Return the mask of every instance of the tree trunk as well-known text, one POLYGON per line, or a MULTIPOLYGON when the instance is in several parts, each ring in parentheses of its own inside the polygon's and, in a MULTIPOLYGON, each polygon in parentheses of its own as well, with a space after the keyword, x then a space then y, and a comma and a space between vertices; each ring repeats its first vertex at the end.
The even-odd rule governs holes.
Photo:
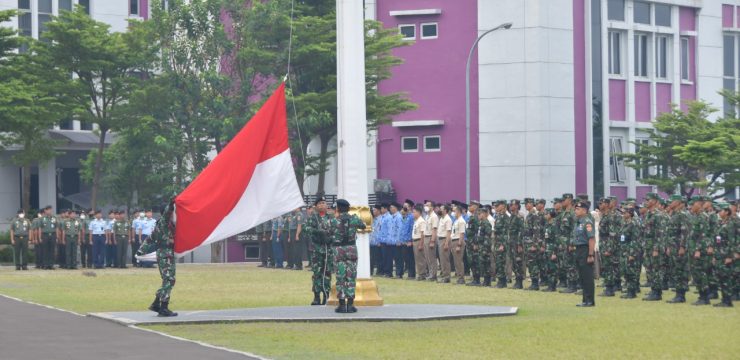
POLYGON ((316 194, 325 194, 325 180, 327 168, 328 147, 330 139, 330 136, 324 134, 319 135, 320 143, 319 167, 317 191, 316 194))
POLYGON ((97 199, 102 163, 103 151, 104 151, 107 129, 100 127, 100 137, 97 150, 97 154, 95 163, 93 183, 91 193, 91 209, 96 212, 97 208, 97 199))
POLYGON ((25 213, 29 215, 30 207, 30 203, 31 181, 31 165, 24 165, 22 168, 22 186, 23 190, 22 195, 22 206, 25 213))

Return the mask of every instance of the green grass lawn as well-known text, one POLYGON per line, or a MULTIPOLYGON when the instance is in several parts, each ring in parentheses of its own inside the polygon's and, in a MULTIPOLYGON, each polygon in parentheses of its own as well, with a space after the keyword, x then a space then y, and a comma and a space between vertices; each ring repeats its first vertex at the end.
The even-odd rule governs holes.
MULTIPOLYGON (((376 279, 385 303, 425 303, 518 306, 519 314, 510 317, 422 322, 322 323, 276 323, 154 326, 150 328, 170 334, 279 359, 398 359, 587 358, 615 358, 676 359, 697 358, 736 359, 740 353, 740 310, 693 306, 597 297, 597 307, 586 309, 574 307, 581 300, 579 295, 482 288, 382 279, 376 279)), ((81 313, 89 312, 143 310, 149 305, 159 282, 157 269, 102 270, 94 277, 83 276, 81 271, 38 271, 16 272, 5 266, 0 272, 0 293, 81 313)), ((180 265, 171 307, 175 310, 218 309, 309 304, 312 298, 310 291, 310 273, 306 271, 266 270, 244 265, 180 265)), ((688 298, 691 303, 697 298, 692 292, 688 298)))

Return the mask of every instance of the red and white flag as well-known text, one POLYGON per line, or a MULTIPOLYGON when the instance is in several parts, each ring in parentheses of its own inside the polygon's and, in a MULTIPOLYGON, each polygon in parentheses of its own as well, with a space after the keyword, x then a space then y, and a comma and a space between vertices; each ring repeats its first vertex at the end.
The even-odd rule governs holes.
POLYGON ((216 242, 250 229, 260 224, 304 205, 295 176, 289 147, 284 82, 278 88, 256 114, 185 190, 175 198, 176 210, 175 254, 181 256, 201 246, 216 242))

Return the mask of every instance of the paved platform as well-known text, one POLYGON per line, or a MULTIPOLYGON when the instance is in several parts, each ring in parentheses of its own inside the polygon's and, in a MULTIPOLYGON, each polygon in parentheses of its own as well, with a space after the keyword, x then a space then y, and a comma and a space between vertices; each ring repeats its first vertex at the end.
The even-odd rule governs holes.
POLYGON ((192 324, 238 322, 325 322, 348 321, 421 321, 506 316, 516 315, 519 308, 513 307, 458 305, 404 304, 402 305, 388 305, 376 307, 360 307, 358 312, 351 314, 339 314, 334 312, 334 307, 322 306, 276 307, 199 311, 178 311, 179 316, 168 318, 157 317, 154 312, 125 312, 91 313, 90 316, 112 321, 125 325, 178 324, 192 324))

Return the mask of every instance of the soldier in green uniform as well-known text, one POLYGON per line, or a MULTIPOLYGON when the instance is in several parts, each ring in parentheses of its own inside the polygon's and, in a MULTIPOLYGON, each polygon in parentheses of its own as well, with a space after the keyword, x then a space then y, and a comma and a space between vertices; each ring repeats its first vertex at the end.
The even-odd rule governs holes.
POLYGON ((62 209, 58 215, 57 219, 58 223, 57 226, 58 226, 56 243, 56 262, 60 269, 66 269, 66 246, 65 239, 62 233, 62 228, 63 224, 68 218, 70 210, 68 209, 62 209))
POLYGON ((541 236, 542 220, 543 215, 535 208, 534 199, 530 198, 525 198, 525 207, 527 211, 527 215, 525 220, 524 235, 524 246, 526 249, 526 259, 527 268, 529 272, 531 280, 531 286, 526 290, 539 290, 539 284, 542 260, 540 250, 543 245, 541 236))
POLYGON ((50 205, 43 208, 43 216, 40 220, 39 225, 40 235, 40 239, 43 257, 42 262, 42 268, 48 270, 54 270, 54 262, 55 246, 57 242, 59 226, 59 221, 57 217, 52 214, 52 208, 50 205))
POLYGON ((483 276, 483 286, 491 287, 491 238, 492 229, 491 224, 488 220, 488 212, 485 208, 481 208, 475 215, 478 219, 478 224, 476 233, 469 239, 471 250, 477 255, 471 258, 471 268, 473 275, 473 285, 480 285, 480 277, 483 276))
POLYGON ((639 243, 639 226, 635 219, 636 215, 635 210, 632 206, 627 206, 622 211, 623 220, 620 225, 620 230, 618 231, 619 241, 619 248, 621 272, 625 278, 625 290, 621 298, 626 299, 636 298, 636 294, 639 289, 639 279, 641 271, 638 260, 641 250, 639 243))
POLYGON ((662 281, 663 283, 661 268, 662 264, 660 255, 665 251, 662 248, 663 224, 661 215, 658 207, 659 201, 659 196, 655 193, 651 192, 646 195, 646 202, 647 212, 645 216, 643 233, 645 245, 644 254, 645 252, 645 264, 647 281, 651 290, 649 294, 642 300, 649 301, 657 301, 662 299, 662 281))
POLYGON ((611 209, 611 200, 607 198, 601 198, 599 206, 601 217, 599 224, 599 250, 601 254, 601 275, 604 279, 605 288, 601 296, 606 296, 610 297, 615 295, 615 291, 617 286, 617 282, 621 282, 619 269, 620 265, 620 260, 618 252, 619 245, 617 237, 619 231, 621 227, 621 218, 614 215, 616 212, 611 209))
POLYGON ((312 244, 311 260, 312 274, 312 290, 314 295, 314 299, 311 305, 325 305, 331 288, 331 274, 333 270, 332 264, 333 260, 330 246, 332 241, 331 236, 331 226, 333 218, 327 211, 327 203, 323 197, 318 197, 314 204, 315 210, 312 215, 306 221, 304 232, 306 237, 312 244))
POLYGON ((303 243, 302 239, 303 237, 302 232, 305 221, 304 214, 300 208, 297 208, 292 214, 290 222, 290 236, 289 240, 291 249, 289 255, 294 270, 303 270, 303 243))
POLYGON ((704 199, 700 196, 693 196, 690 201, 691 229, 689 233, 688 249, 691 257, 690 264, 691 274, 699 294, 699 299, 693 305, 709 305, 709 279, 708 275, 711 270, 711 263, 712 257, 707 253, 710 242, 709 236, 709 220, 707 215, 702 209, 704 199))
MULTIPOLYGON (((559 233, 561 237, 560 241, 566 249, 562 265, 565 269, 567 281, 567 288, 560 291, 562 293, 575 293, 577 290, 579 273, 578 273, 576 261, 576 248, 573 243, 573 237, 575 225, 575 212, 573 206, 573 195, 569 193, 562 194, 562 206, 563 208, 559 224, 559 233)), ((587 215, 588 217, 588 211, 586 211, 587 215)))
POLYGON ((740 254, 739 246, 740 242, 738 238, 739 230, 737 226, 736 216, 728 203, 719 203, 720 210, 718 214, 720 218, 719 229, 712 247, 714 254, 715 263, 714 267, 721 292, 722 298, 721 302, 714 305, 716 307, 733 307, 732 298, 734 287, 734 263, 740 254))
POLYGON ((83 226, 77 218, 76 212, 71 211, 62 224, 62 238, 64 239, 66 259, 65 260, 65 266, 69 269, 77 269, 77 250, 82 238, 81 230, 83 226))
POLYGON ((131 225, 129 219, 127 219, 125 211, 119 210, 116 213, 116 221, 113 227, 113 234, 116 247, 116 259, 115 263, 118 268, 127 268, 126 261, 127 263, 128 248, 132 241, 131 225))
POLYGON ((28 260, 28 254, 29 234, 31 231, 31 222, 25 218, 25 212, 21 208, 17 214, 11 225, 10 232, 11 245, 13 246, 14 254, 14 263, 17 270, 27 270, 28 260))
POLYGON ((41 228, 40 230, 41 220, 44 216, 43 209, 38 211, 36 216, 31 223, 31 232, 29 238, 31 242, 34 246, 35 264, 35 269, 43 269, 43 247, 41 243, 41 228))
POLYGON ((586 201, 581 200, 578 203, 574 212, 577 222, 574 227, 573 232, 573 242, 575 256, 580 283, 583 290, 582 299, 582 303, 577 305, 580 307, 591 307, 595 306, 594 288, 593 267, 595 256, 595 230, 593 222, 588 215, 590 204, 586 201))
POLYGON ((565 262, 567 255, 567 244, 562 241, 565 237, 560 234, 560 224, 563 214, 562 198, 558 197, 553 199, 553 209, 557 215, 553 219, 554 225, 556 229, 555 233, 556 235, 555 242, 557 245, 557 259, 556 280, 557 288, 567 288, 567 276, 565 262))
POLYGON ((670 221, 667 229, 668 233, 666 247, 666 253, 671 263, 669 276, 672 278, 672 282, 675 287, 675 297, 667 302, 671 303, 682 303, 686 302, 685 295, 688 289, 689 270, 687 249, 690 226, 690 215, 685 209, 685 199, 680 195, 673 195, 670 197, 671 205, 670 221))
MULTIPOLYGON (((469 211, 471 214, 466 225, 465 237, 467 241, 472 240, 478 230, 480 223, 476 214, 481 205, 478 201, 474 200, 470 202, 469 211)), ((472 245, 465 248, 465 257, 467 268, 464 273, 468 273, 468 269, 472 274, 472 268, 474 260, 477 261, 478 252, 472 250, 472 245)), ((477 281, 473 278, 471 282, 465 285, 470 286, 479 286, 481 281, 477 281)))
POLYGON ((545 251, 543 261, 543 267, 545 275, 543 278, 547 278, 547 288, 541 290, 545 292, 555 292, 558 279, 557 273, 558 267, 558 257, 560 252, 558 240, 558 234, 559 228, 555 220, 558 215, 554 208, 545 209, 545 221, 543 238, 544 240, 545 251))
POLYGON ((497 278, 497 288, 505 288, 507 285, 507 281, 505 269, 508 245, 508 229, 510 217, 506 212, 507 200, 500 200, 495 203, 496 207, 495 225, 493 230, 494 234, 494 239, 493 250, 495 266, 495 275, 497 278))
POLYGON ((355 289, 357 273, 357 263, 358 257, 356 244, 357 230, 364 230, 367 226, 357 216, 349 213, 350 205, 348 201, 343 199, 337 199, 336 204, 338 215, 337 219, 332 221, 333 229, 332 244, 336 274, 336 288, 339 305, 335 311, 339 313, 353 313, 358 311, 353 305, 355 296, 355 289))
POLYGON ((170 301, 171 292, 176 282, 176 267, 174 249, 174 239, 176 227, 175 203, 173 198, 162 210, 162 216, 156 223, 155 229, 150 237, 146 238, 137 252, 138 257, 156 251, 156 256, 159 270, 162 281, 161 287, 157 290, 154 302, 150 305, 149 310, 157 312, 159 317, 166 317, 177 316, 177 313, 170 310, 168 306, 170 301))
POLYGON ((515 199, 510 201, 509 208, 510 216, 507 227, 508 233, 508 241, 509 257, 512 265, 512 269, 515 277, 515 282, 512 288, 515 289, 523 289, 523 281, 525 273, 524 260, 523 234, 525 221, 523 217, 519 214, 520 206, 520 201, 515 199))
MULTIPOLYGON (((708 238, 711 243, 718 233, 720 225, 720 219, 715 208, 715 204, 709 196, 704 196, 703 208, 708 217, 709 221, 708 238)), ((718 291, 719 287, 718 279, 716 271, 714 271, 714 264, 712 271, 708 274, 709 278, 709 299, 718 299, 719 297, 718 291)))

